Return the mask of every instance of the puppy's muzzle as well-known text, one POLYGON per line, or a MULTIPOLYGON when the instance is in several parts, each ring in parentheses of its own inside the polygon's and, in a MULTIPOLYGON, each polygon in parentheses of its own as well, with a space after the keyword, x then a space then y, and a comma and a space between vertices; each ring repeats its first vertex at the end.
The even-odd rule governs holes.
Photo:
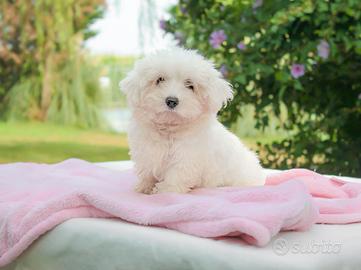
POLYGON ((177 97, 167 97, 165 100, 166 105, 171 109, 174 109, 179 103, 179 101, 177 97))

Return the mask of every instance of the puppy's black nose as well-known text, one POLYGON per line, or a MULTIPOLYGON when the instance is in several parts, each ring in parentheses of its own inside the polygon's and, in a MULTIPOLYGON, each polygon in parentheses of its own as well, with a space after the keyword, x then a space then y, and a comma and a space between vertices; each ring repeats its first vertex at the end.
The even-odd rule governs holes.
POLYGON ((167 97, 165 100, 166 105, 170 108, 173 109, 179 104, 179 101, 177 97, 167 97))

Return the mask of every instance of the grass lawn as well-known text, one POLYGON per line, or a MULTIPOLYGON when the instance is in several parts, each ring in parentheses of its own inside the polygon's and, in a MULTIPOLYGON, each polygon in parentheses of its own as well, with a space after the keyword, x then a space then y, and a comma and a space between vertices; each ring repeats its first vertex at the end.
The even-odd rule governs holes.
MULTIPOLYGON (((121 160, 125 160, 129 159, 126 135, 96 130, 86 130, 74 127, 68 127, 51 124, 38 123, 34 122, 30 123, 8 123, 0 122, 0 163, 19 162, 19 161, 52 163, 61 161, 70 158, 78 158, 94 162, 121 160)), ((243 142, 251 148, 255 150, 257 141, 265 143, 277 138, 277 136, 266 136, 259 135, 255 136, 242 138, 243 142)))
POLYGON ((125 134, 117 134, 94 130, 84 130, 79 128, 59 126, 51 124, 33 123, 6 123, 0 122, 0 163, 16 162, 21 161, 45 162, 50 163, 58 162, 73 157, 95 162, 117 160, 124 160, 129 159, 128 150, 128 146, 125 134))

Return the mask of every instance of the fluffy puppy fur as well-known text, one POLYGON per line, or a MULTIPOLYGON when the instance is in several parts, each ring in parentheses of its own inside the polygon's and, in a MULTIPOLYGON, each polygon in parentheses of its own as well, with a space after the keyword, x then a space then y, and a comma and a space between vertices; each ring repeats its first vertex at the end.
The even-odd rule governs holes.
POLYGON ((131 124, 129 128, 129 134, 130 152, 139 180, 136 186, 136 191, 148 194, 152 193, 171 192, 185 193, 195 188, 206 187, 256 185, 263 185, 265 177, 263 170, 255 153, 246 148, 237 137, 226 129, 217 119, 217 113, 227 101, 232 99, 232 89, 229 83, 224 80, 219 72, 214 68, 213 64, 194 51, 179 49, 172 49, 158 52, 138 61, 133 69, 121 83, 121 88, 126 95, 132 114, 131 124))

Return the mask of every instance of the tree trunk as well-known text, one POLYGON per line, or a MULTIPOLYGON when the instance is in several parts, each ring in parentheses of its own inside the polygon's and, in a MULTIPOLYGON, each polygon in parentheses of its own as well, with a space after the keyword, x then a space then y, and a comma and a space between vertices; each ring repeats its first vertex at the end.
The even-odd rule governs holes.
POLYGON ((41 102, 40 106, 41 112, 40 117, 43 122, 47 119, 48 110, 51 102, 52 92, 52 87, 51 83, 52 79, 52 58, 49 54, 45 61, 45 65, 43 73, 43 81, 42 85, 41 102))

